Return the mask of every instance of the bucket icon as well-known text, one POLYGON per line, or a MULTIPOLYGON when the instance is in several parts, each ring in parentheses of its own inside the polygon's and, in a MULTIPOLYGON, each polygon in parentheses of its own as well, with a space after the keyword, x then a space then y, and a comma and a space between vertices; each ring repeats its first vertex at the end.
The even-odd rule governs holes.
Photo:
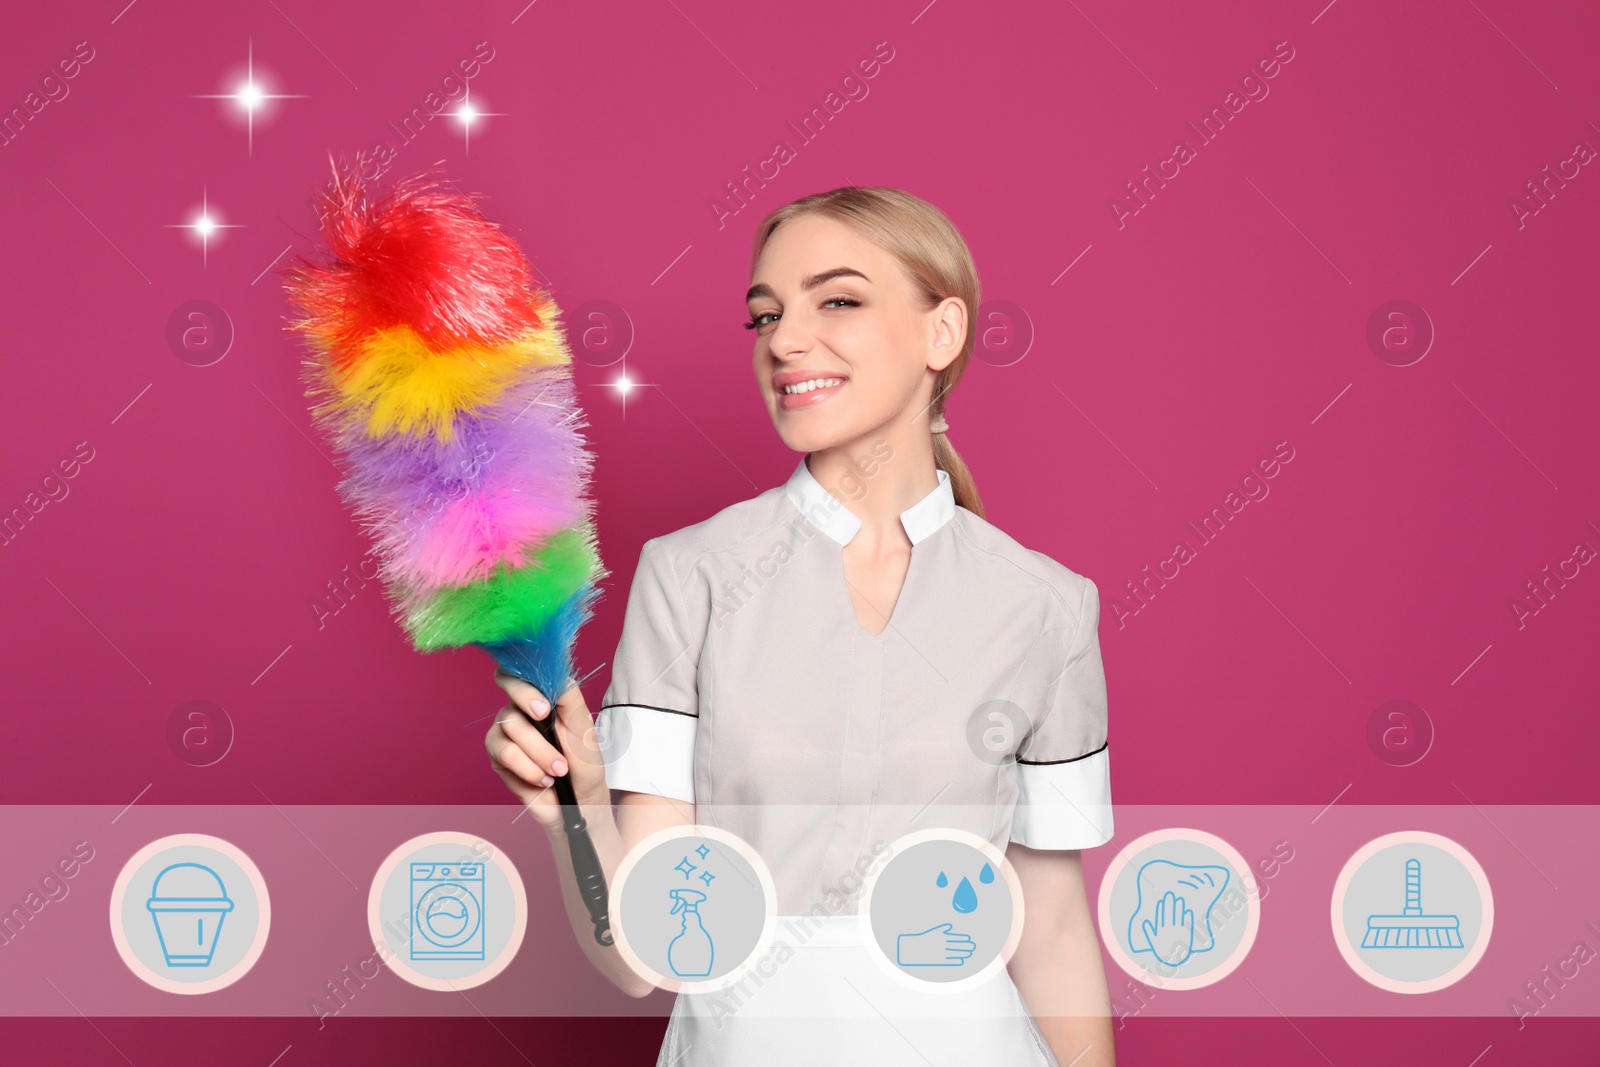
POLYGON ((185 862, 168 865, 156 877, 146 907, 151 913, 168 967, 204 967, 210 965, 223 922, 234 906, 220 877, 210 868, 199 863, 185 862))

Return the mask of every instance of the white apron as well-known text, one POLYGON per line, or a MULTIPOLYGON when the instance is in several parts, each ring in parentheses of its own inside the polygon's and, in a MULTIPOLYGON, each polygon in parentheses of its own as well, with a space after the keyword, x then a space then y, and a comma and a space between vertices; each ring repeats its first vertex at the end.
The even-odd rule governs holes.
POLYGON ((794 945, 794 955, 774 967, 771 977, 754 976, 727 993, 679 993, 656 1067, 849 1067, 947 1067, 1060 1067, 1004 967, 982 984, 952 991, 927 982, 928 989, 899 982, 868 954, 876 950, 861 944, 857 916, 830 916, 805 944, 794 945))

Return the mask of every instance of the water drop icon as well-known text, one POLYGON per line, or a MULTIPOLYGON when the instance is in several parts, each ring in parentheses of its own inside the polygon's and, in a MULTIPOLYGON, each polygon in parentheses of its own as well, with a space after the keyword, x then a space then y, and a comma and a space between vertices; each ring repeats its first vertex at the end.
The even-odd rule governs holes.
POLYGON ((969 880, 963 876, 952 897, 952 905, 955 910, 965 914, 974 912, 978 905, 977 895, 969 880))
POLYGON ((980 872, 979 878, 981 883, 989 884, 994 881, 995 876, 990 864, 985 863, 980 872))
POLYGON ((936 885, 942 888, 948 886, 948 879, 945 873, 942 870, 938 875, 936 881, 936 885))

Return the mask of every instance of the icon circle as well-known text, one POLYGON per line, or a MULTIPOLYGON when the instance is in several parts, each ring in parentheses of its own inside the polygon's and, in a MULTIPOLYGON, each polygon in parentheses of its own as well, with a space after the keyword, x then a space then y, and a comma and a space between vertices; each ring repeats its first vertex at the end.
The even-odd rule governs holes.
POLYGON ((1494 922, 1494 902, 1487 875, 1474 856, 1452 839, 1425 831, 1402 831, 1381 836, 1363 846, 1346 861, 1333 887, 1330 910, 1334 940, 1346 962, 1363 980, 1388 991, 1417 995, 1452 986, 1474 968, 1487 949, 1494 922))
POLYGON ((493 844, 475 834, 453 831, 439 831, 414 837, 393 850, 379 866, 369 890, 367 916, 370 935, 380 958, 396 975, 411 984, 434 991, 456 991, 480 986, 500 974, 516 956, 526 931, 527 903, 525 887, 513 862, 493 844))
POLYGON ((953 828, 933 828, 909 833, 892 842, 887 860, 869 874, 862 890, 859 916, 861 937, 875 963, 898 982, 924 993, 957 992, 985 983, 1006 966, 1020 943, 1024 918, 1024 899, 1017 874, 1003 853, 988 840, 970 832, 953 828))
POLYGON ((1235 848, 1215 835, 1194 828, 1170 828, 1141 835, 1118 852, 1102 878, 1098 900, 1099 926, 1110 956, 1132 977, 1160 989, 1187 990, 1213 985, 1231 973, 1247 957, 1258 932, 1260 916, 1259 886, 1249 865, 1235 848))
POLYGON ((111 933, 120 958, 138 978, 163 991, 192 995, 216 991, 233 984, 249 972, 263 952, 270 929, 271 909, 266 882, 251 858, 229 841, 205 834, 187 833, 162 837, 140 848, 122 867, 112 888, 109 909, 111 933))
POLYGON ((658 830, 636 843, 619 864, 610 892, 610 913, 615 946, 634 973, 665 991, 695 993, 721 989, 745 976, 775 939, 777 894, 769 869, 754 848, 738 836, 716 827, 691 823, 658 830))

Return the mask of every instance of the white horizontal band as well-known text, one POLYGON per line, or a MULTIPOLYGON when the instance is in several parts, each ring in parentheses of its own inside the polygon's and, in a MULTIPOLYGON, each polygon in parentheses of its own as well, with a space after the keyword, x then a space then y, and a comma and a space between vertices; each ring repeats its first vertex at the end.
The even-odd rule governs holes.
POLYGON ((1010 839, 1028 847, 1040 849, 1079 849, 1097 846, 1109 840, 1114 832, 1110 791, 1108 747, 1091 755, 1069 762, 1036 764, 1019 762, 1017 766, 1018 792, 1010 839))
POLYGON ((618 704, 604 708, 597 717, 596 729, 609 788, 660 795, 690 803, 695 802, 694 759, 698 719, 692 715, 642 706, 618 704))

